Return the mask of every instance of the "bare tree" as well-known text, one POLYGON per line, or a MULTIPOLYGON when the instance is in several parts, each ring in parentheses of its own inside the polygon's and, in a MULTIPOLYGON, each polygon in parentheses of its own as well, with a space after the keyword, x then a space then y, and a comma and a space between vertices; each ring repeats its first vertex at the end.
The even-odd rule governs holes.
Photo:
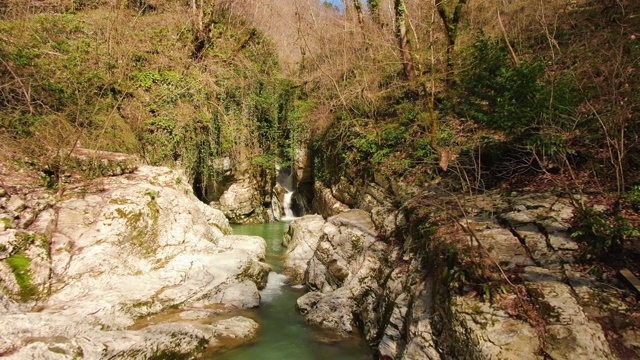
POLYGON ((416 75, 411 54, 411 45, 409 41, 406 20, 406 7, 403 0, 395 0, 394 3, 396 27, 396 35, 403 62, 403 68, 408 81, 415 82, 416 78, 416 75))
POLYGON ((358 22, 362 28, 363 24, 364 26, 364 18, 362 4, 360 0, 352 0, 353 2, 353 6, 356 12, 358 22))

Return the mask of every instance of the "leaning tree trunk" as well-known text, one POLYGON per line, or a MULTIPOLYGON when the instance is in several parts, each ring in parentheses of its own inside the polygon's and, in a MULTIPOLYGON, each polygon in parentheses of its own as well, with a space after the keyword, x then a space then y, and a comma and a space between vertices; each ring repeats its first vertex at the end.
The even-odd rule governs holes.
POLYGON ((407 78, 411 82, 415 82, 416 78, 411 52, 411 46, 408 38, 406 20, 406 8, 403 0, 395 0, 394 5, 395 9, 396 31, 396 36, 398 41, 403 63, 404 72, 407 78))

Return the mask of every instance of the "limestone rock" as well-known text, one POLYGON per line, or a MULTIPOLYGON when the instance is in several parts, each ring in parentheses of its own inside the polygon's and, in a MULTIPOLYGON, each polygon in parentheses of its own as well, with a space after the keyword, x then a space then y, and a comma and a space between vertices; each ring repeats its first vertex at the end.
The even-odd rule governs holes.
POLYGON ((354 207, 357 203, 357 194, 358 190, 349 180, 343 177, 339 182, 331 187, 331 192, 332 196, 349 207, 354 207))
MULTIPOLYGON (((55 324, 45 329, 29 328, 31 339, 22 347, 14 351, 6 358, 13 359, 75 359, 79 358, 96 359, 112 359, 116 358, 131 359, 166 358, 193 358, 208 347, 214 349, 225 346, 231 338, 234 346, 252 340, 257 334, 258 324, 248 318, 234 317, 229 319, 216 321, 211 324, 205 324, 189 322, 180 322, 152 325, 140 330, 126 330, 106 331, 80 325, 73 327, 63 326, 65 320, 61 318, 40 319, 47 324, 55 324)), ((28 319, 13 319, 25 322, 28 319)), ((36 320, 32 315, 29 320, 36 320)))
POLYGON ((502 266, 508 268, 519 266, 530 266, 535 265, 534 261, 529 255, 526 248, 522 246, 519 240, 509 229, 505 229, 495 222, 489 221, 483 221, 479 222, 468 220, 466 225, 471 227, 482 244, 490 253, 493 258, 502 266))
POLYGON ((376 228, 383 236, 387 237, 391 237, 398 227, 405 219, 403 219, 402 213, 392 208, 386 207, 375 207, 371 209, 371 217, 374 224, 376 228))
POLYGON ((554 358, 561 359, 616 359, 610 348, 600 324, 588 318, 577 300, 572 294, 572 289, 562 281, 562 275, 543 268, 533 267, 526 267, 524 275, 527 287, 534 290, 537 295, 536 301, 546 312, 547 327, 546 338, 547 347, 546 351, 554 358))
POLYGON ((393 200, 389 193, 386 189, 379 185, 375 183, 368 183, 364 188, 364 190, 358 198, 356 207, 365 211, 370 211, 374 208, 379 207, 391 207, 393 200))
POLYGON ((219 208, 232 223, 247 224, 264 222, 269 220, 264 213, 262 204, 263 202, 262 197, 256 186, 248 180, 241 181, 232 183, 229 187, 220 197, 218 201, 219 208))
POLYGON ((165 168, 140 166, 134 173, 88 181, 76 187, 68 187, 62 200, 55 203, 31 188, 28 196, 20 195, 26 205, 13 207, 19 219, 32 208, 34 216, 25 230, 5 229, 0 232, 0 295, 0 353, 9 354, 14 358, 72 358, 80 353, 87 358, 106 358, 193 357, 207 347, 228 346, 228 337, 248 340, 255 335, 257 324, 245 318, 234 325, 214 322, 210 324, 172 321, 134 330, 130 329, 138 319, 178 307, 212 306, 219 307, 254 307, 260 302, 258 288, 264 286, 270 268, 263 263, 267 246, 262 238, 227 235, 231 230, 223 213, 198 201, 187 183, 175 181, 184 177, 183 173, 165 168), (22 257, 12 265, 8 259, 17 256, 22 257))
POLYGON ((227 218, 221 210, 214 208, 210 206, 200 206, 203 211, 208 224, 220 233, 216 235, 228 235, 232 233, 232 229, 227 218))
POLYGON ((312 205, 312 209, 317 213, 321 214, 325 217, 329 217, 340 213, 349 209, 349 207, 335 198, 332 193, 330 189, 325 186, 322 182, 316 182, 314 186, 315 194, 312 205))
POLYGON ((287 233, 284 238, 283 242, 287 249, 283 266, 283 271, 290 279, 293 284, 301 284, 309 261, 312 258, 322 234, 322 229, 325 223, 324 217, 317 215, 307 215, 291 222, 287 233))
POLYGON ((285 194, 288 191, 279 184, 276 184, 273 189, 271 196, 271 211, 275 220, 280 221, 285 215, 283 205, 285 194))
POLYGON ((310 292, 298 299, 297 306, 301 313, 305 315, 305 320, 311 324, 317 325, 325 328, 332 329, 345 334, 351 333, 355 330, 355 326, 353 316, 353 309, 354 303, 348 290, 343 288, 329 295, 316 292, 310 292))
POLYGON ((534 329, 527 322, 510 317, 506 312, 485 302, 459 296, 454 299, 452 307, 457 333, 461 334, 469 346, 468 350, 473 352, 473 344, 478 344, 475 348, 481 351, 483 358, 492 359, 518 360, 523 359, 543 359, 539 354, 540 342, 534 329))
MULTIPOLYGON (((541 359, 545 352, 555 359, 611 359, 638 352, 639 332, 624 319, 634 310, 607 292, 612 285, 601 286, 577 266, 573 266, 578 245, 569 235, 569 225, 573 210, 569 201, 549 194, 513 194, 507 197, 497 194, 487 193, 453 204, 454 210, 437 208, 448 204, 435 192, 424 193, 397 211, 389 205, 381 188, 367 185, 369 189, 359 188, 353 200, 370 211, 346 210, 323 221, 320 217, 292 223, 287 240, 292 263, 299 252, 304 254, 296 267, 305 262, 304 283, 311 292, 298 299, 297 306, 308 322, 333 330, 338 334, 349 333, 357 324, 380 358, 397 359, 541 359), (456 288, 442 281, 442 276, 459 270, 447 264, 452 246, 459 246, 466 251, 475 248, 478 254, 489 254, 479 264, 495 270, 487 275, 494 281, 503 281, 503 272, 527 295, 519 301, 514 294, 490 294, 499 301, 489 303, 480 299, 477 288, 467 285, 456 288), (419 229, 424 223, 426 210, 433 216, 466 213, 466 217, 445 225, 450 227, 432 237, 419 229), (534 303, 527 304, 546 320, 546 326, 535 322, 536 328, 526 321, 516 304, 529 301, 530 296, 534 303), (618 329, 603 330, 597 318, 602 318, 618 329), (626 348, 616 355, 607 340, 626 348), (311 239, 302 250, 301 239, 311 239), (470 231, 459 233, 460 225, 470 231)), ((324 196, 332 193, 321 187, 324 196)))
MULTIPOLYGON (((298 306, 305 315, 305 319, 311 323, 336 330, 339 333, 351 333, 354 328, 353 313, 358 302, 371 287, 375 286, 377 280, 371 276, 380 268, 379 255, 386 246, 375 240, 375 228, 368 213, 360 210, 350 210, 329 218, 323 225, 319 217, 299 222, 298 225, 313 224, 315 237, 321 225, 321 235, 307 268, 304 278, 306 287, 317 291, 307 294, 298 302, 298 306)), ((298 226, 294 226, 291 238, 297 238, 298 226)))
POLYGON ((78 171, 83 174, 86 178, 95 178, 105 176, 116 176, 133 173, 137 169, 140 164, 140 160, 136 156, 120 153, 95 150, 83 148, 75 148, 69 152, 68 164, 71 169, 78 171))

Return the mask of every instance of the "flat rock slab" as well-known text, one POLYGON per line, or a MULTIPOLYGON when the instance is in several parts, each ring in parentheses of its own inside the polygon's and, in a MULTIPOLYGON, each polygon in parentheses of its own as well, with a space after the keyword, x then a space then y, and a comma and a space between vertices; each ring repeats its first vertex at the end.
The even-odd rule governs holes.
POLYGON ((541 314, 547 322, 545 339, 547 344, 546 351, 552 358, 572 360, 581 359, 616 359, 610 348, 600 324, 589 319, 584 312, 581 306, 573 295, 573 291, 571 287, 562 282, 563 274, 538 267, 526 267, 523 276, 527 288, 540 308, 541 314))
POLYGON ((493 223, 481 223, 469 221, 467 226, 471 227, 481 243, 491 255, 493 259, 497 261, 502 267, 523 266, 530 266, 535 265, 534 261, 529 255, 516 236, 510 230, 500 227, 493 223))
POLYGON ((377 232, 374 224, 369 213, 361 210, 348 210, 327 219, 329 222, 337 226, 342 226, 346 227, 355 228, 371 236, 376 236, 377 232))
POLYGON ((536 332, 529 323, 509 316, 505 311, 489 304, 475 299, 457 296, 454 300, 452 307, 460 333, 469 335, 472 343, 479 344, 479 349, 484 357, 488 359, 521 360, 532 360, 543 359, 539 354, 540 343, 536 332))

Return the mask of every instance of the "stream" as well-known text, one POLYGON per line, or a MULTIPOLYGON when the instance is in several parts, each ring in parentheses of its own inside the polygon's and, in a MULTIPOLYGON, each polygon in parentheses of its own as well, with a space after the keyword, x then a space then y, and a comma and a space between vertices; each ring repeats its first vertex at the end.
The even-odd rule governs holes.
POLYGON ((286 284, 286 277, 281 275, 283 256, 286 249, 282 244, 283 236, 289 226, 288 222, 277 222, 264 224, 233 226, 234 234, 262 236, 267 244, 267 251, 266 262, 272 266, 273 272, 269 274, 268 284, 261 292, 261 302, 259 308, 251 310, 250 316, 256 320, 261 326, 260 334, 255 342, 220 354, 216 354, 210 359, 237 360, 245 359, 278 360, 312 360, 336 359, 353 360, 368 360, 372 359, 372 353, 363 338, 355 336, 347 339, 338 337, 329 331, 307 324, 295 308, 296 299, 304 294, 304 288, 296 288, 286 284))

